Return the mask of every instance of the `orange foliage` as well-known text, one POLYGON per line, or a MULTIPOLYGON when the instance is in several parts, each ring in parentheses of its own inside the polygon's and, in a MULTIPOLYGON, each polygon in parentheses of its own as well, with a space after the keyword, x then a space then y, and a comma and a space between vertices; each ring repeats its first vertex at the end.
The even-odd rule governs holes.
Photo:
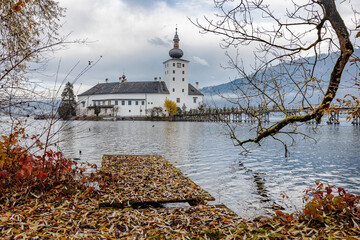
POLYGON ((166 109, 170 116, 176 115, 177 113, 177 106, 175 102, 171 100, 167 99, 166 98, 164 105, 165 109, 166 109))
MULTIPOLYGON (((6 193, 17 191, 22 192, 27 189, 26 191, 47 191, 60 185, 64 185, 79 186, 86 182, 89 177, 84 175, 85 168, 77 166, 77 162, 66 158, 59 152, 48 150, 40 155, 36 155, 30 152, 27 147, 20 144, 21 140, 29 139, 24 130, 18 123, 13 127, 13 132, 8 136, 2 136, 0 143, 0 187, 3 191, 0 194, 0 202, 6 195, 6 193)), ((35 148, 39 150, 43 149, 43 145, 36 135, 29 138, 35 141, 35 148)), ((97 165, 87 165, 95 169, 97 165)), ((95 174, 91 174, 92 178, 95 174)))
POLYGON ((25 6, 25 3, 28 3, 29 0, 26 0, 22 1, 24 0, 20 0, 11 8, 14 10, 18 12, 22 10, 21 9, 25 6))
POLYGON ((339 187, 337 189, 337 196, 334 190, 335 186, 325 186, 321 182, 316 181, 316 188, 310 188, 304 192, 308 195, 304 197, 304 202, 307 202, 303 210, 304 215, 305 219, 312 221, 316 224, 319 223, 324 223, 326 219, 335 218, 336 221, 351 220, 353 214, 358 211, 356 206, 359 202, 359 197, 345 191, 343 188, 339 187), (311 200, 309 196, 312 196, 311 200))

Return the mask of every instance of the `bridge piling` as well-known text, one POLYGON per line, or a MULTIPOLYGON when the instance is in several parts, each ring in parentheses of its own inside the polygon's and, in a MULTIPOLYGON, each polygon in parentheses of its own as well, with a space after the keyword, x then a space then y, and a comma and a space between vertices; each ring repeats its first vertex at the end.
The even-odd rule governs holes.
POLYGON ((339 111, 337 111, 331 110, 329 114, 329 118, 328 119, 327 124, 340 124, 339 119, 339 111))
POLYGON ((353 116, 352 124, 357 126, 360 125, 360 113, 358 113, 358 114, 353 116))

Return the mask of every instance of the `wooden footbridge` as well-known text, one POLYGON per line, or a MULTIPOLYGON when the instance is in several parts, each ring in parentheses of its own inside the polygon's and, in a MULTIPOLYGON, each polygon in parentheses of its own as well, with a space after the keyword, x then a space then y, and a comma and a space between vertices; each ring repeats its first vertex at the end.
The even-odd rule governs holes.
MULTIPOLYGON (((245 110, 242 110, 238 108, 208 109, 191 111, 173 116, 175 121, 187 121, 210 122, 218 122, 222 121, 233 122, 237 122, 252 123, 260 121, 263 122, 270 122, 270 117, 272 114, 281 113, 288 116, 298 115, 310 112, 312 110, 309 108, 305 108, 294 106, 289 106, 284 110, 258 107, 256 108, 249 108, 245 110)), ((326 120, 327 124, 340 124, 340 115, 348 113, 357 109, 354 107, 332 107, 326 114, 326 120)), ((349 115, 352 125, 360 125, 360 113, 352 114, 352 116, 349 115)), ((315 121, 309 121, 308 124, 315 124, 315 121)))
MULTIPOLYGON (((107 218, 112 220, 120 208, 121 223, 127 227, 121 226, 122 230, 120 236, 129 237, 125 239, 149 239, 145 236, 152 236, 160 232, 162 236, 166 233, 173 239, 183 239, 190 234, 196 236, 198 230, 212 228, 227 232, 242 220, 237 214, 222 204, 211 205, 206 202, 216 200, 210 194, 195 183, 162 157, 154 155, 104 155, 102 160, 101 179, 98 192, 99 198, 98 204, 99 208, 97 211, 104 209, 111 209, 111 215, 107 218), (191 206, 178 206, 166 207, 166 203, 183 203, 186 202, 191 206)), ((157 235, 156 239, 166 239, 157 235)))

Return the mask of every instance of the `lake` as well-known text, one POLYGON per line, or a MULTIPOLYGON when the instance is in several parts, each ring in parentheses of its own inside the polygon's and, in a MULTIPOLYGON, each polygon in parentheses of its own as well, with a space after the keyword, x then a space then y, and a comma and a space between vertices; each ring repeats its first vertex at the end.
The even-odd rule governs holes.
MULTIPOLYGON (((65 140, 61 143, 61 147, 66 156, 83 160, 100 165, 102 154, 152 154, 161 155, 203 188, 212 194, 216 199, 215 203, 223 203, 243 217, 250 218, 271 213, 273 205, 280 206, 292 211, 301 208, 303 191, 309 187, 314 187, 317 180, 342 187, 355 194, 360 194, 360 153, 360 128, 347 123, 342 123, 336 126, 330 125, 319 126, 316 134, 310 129, 314 126, 308 125, 302 127, 303 131, 317 139, 317 143, 297 137, 296 145, 289 147, 290 157, 284 158, 284 147, 279 142, 269 139, 264 142, 261 147, 252 144, 249 153, 244 153, 242 148, 234 146, 228 135, 225 127, 219 123, 207 122, 161 122, 139 121, 74 121, 69 123, 71 127, 63 131, 59 137, 65 140), (282 191, 289 196, 289 200, 283 202, 281 195, 282 191)), ((239 129, 245 137, 249 135, 249 124, 239 124, 239 129)))

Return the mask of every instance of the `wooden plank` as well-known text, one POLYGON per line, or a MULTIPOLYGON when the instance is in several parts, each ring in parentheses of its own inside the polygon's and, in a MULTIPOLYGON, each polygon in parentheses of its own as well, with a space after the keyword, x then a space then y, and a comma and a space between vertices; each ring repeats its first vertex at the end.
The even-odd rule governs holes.
POLYGON ((160 156, 148 155, 104 155, 102 163, 102 171, 105 177, 103 183, 105 187, 100 189, 100 194, 99 207, 122 207, 137 206, 142 204, 146 205, 159 203, 180 202, 188 202, 192 205, 203 204, 209 201, 215 200, 212 196, 189 178, 160 156), (106 177, 106 175, 111 175, 111 177, 106 177))

